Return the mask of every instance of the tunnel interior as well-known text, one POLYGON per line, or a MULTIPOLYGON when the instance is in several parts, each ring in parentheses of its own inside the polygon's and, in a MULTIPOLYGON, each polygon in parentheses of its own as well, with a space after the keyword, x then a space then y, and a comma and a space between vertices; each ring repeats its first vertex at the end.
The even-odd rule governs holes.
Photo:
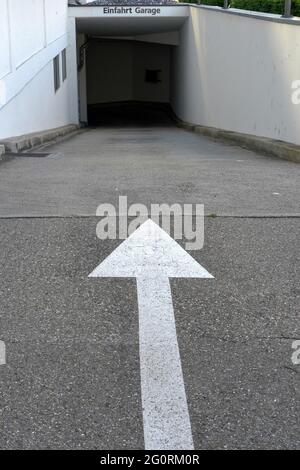
POLYGON ((80 121, 90 126, 130 125, 172 125, 171 99, 172 87, 172 82, 175 78, 172 73, 172 60, 174 48, 178 45, 180 36, 180 29, 185 19, 181 17, 151 18, 85 18, 77 19, 78 82, 79 90, 79 101, 80 121))
POLYGON ((103 125, 113 123, 123 125, 135 123, 146 124, 155 124, 158 120, 161 124, 169 122, 167 118, 170 100, 170 74, 171 46, 137 41, 123 40, 92 40, 87 52, 86 80, 87 84, 87 108, 89 125, 103 125))

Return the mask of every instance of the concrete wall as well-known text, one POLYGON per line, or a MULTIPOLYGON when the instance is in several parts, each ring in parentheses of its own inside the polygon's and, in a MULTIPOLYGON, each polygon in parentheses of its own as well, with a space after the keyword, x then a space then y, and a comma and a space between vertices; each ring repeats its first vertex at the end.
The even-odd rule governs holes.
POLYGON ((87 90, 88 104, 94 104, 118 101, 124 101, 133 99, 133 55, 132 44, 129 42, 107 42, 103 43, 97 42, 89 46, 87 55, 88 59, 87 64, 87 90))
POLYGON ((78 88, 79 110, 79 114, 81 123, 88 123, 87 104, 87 83, 86 85, 87 77, 87 72, 86 68, 87 58, 87 49, 83 46, 87 43, 87 38, 85 34, 79 33, 77 35, 77 54, 81 63, 78 71, 78 88), (80 59, 80 49, 82 46, 82 58, 80 59))
POLYGON ((125 41, 107 41, 105 42, 96 42, 91 44, 88 49, 87 74, 87 88, 88 104, 94 104, 123 101, 136 100, 142 101, 165 102, 169 102, 170 86, 170 50, 169 46, 125 41), (161 83, 145 83, 145 69, 162 69, 161 83))
POLYGON ((191 7, 189 19, 182 28, 180 46, 174 48, 172 74, 175 78, 171 101, 175 112, 182 120, 205 126, 268 137, 294 143, 300 145, 300 107, 292 103, 292 82, 300 77, 300 26, 265 20, 249 16, 241 16, 203 7, 191 7))
POLYGON ((0 139, 48 129, 65 125, 71 122, 69 113, 68 92, 68 79, 62 84, 60 89, 55 93, 54 87, 53 58, 68 46, 67 23, 67 0, 0 0, 0 25, 1 37, 0 60, 0 139))
POLYGON ((134 48, 133 80, 134 100, 141 101, 145 101, 160 102, 165 103, 170 101, 170 58, 171 48, 167 46, 153 44, 137 43, 134 48), (145 69, 161 69, 161 83, 154 84, 145 81, 145 69))
POLYGON ((17 94, 0 112, 0 138, 16 136, 63 126, 69 123, 69 107, 67 86, 65 82, 55 95, 52 91, 53 89, 53 67, 51 61, 25 86, 21 93, 17 94))

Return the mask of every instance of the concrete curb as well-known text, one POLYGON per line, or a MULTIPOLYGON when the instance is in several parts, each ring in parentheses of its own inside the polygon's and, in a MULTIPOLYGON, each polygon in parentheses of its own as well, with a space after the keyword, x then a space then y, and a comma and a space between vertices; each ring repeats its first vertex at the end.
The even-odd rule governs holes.
MULTIPOLYGON (((5 151, 16 153, 26 150, 29 150, 47 143, 52 141, 58 138, 66 136, 79 130, 81 126, 72 124, 66 126, 35 133, 14 137, 0 141, 0 143, 5 149, 5 151)), ((0 160, 1 158, 1 149, 0 151, 0 160)))
POLYGON ((179 127, 198 133, 202 135, 236 144, 242 147, 256 152, 278 157, 293 162, 300 163, 300 146, 290 143, 253 135, 240 133, 209 127, 197 125, 182 121, 176 115, 172 115, 176 123, 179 127))

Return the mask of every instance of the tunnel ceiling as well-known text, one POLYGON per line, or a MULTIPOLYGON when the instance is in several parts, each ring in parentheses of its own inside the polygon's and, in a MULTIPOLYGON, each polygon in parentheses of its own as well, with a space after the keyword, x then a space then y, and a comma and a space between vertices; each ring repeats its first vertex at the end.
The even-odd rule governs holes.
POLYGON ((186 17, 180 17, 149 17, 115 18, 102 17, 94 18, 77 18, 77 32, 84 33, 89 35, 114 36, 130 36, 135 35, 159 33, 177 30, 179 30, 186 19, 186 17))

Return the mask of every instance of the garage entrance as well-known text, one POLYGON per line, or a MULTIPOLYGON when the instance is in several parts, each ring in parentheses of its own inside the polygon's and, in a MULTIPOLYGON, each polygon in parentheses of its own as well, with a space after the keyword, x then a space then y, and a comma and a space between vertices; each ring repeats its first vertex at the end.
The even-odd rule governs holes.
POLYGON ((87 51, 86 79, 88 119, 88 123, 92 125, 113 122, 124 124, 139 120, 150 123, 155 114, 155 108, 166 109, 170 101, 170 70, 171 46, 151 43, 125 40, 101 40, 93 39, 87 51))
POLYGON ((90 125, 129 125, 139 123, 143 125, 170 123, 170 102, 172 90, 172 82, 177 79, 172 74, 172 63, 173 49, 179 45, 181 28, 189 14, 187 6, 171 5, 155 8, 155 15, 151 9, 132 8, 123 9, 89 6, 74 8, 76 20, 76 40, 78 67, 79 113, 81 122, 90 125))

